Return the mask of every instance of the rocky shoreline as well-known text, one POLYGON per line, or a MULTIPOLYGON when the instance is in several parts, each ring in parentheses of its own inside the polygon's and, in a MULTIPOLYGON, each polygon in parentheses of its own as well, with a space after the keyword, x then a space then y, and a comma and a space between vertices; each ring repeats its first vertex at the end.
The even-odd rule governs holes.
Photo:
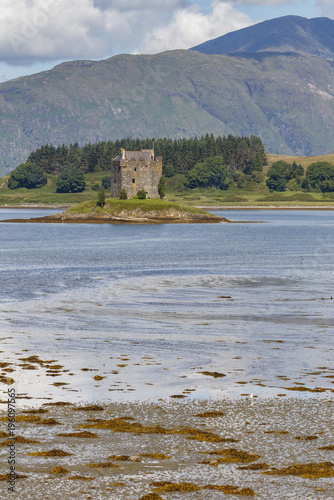
POLYGON ((118 214, 112 214, 108 212, 102 213, 97 213, 93 211, 83 213, 73 212, 65 212, 48 216, 26 219, 12 219, 0 222, 41 223, 97 223, 103 224, 107 223, 120 224, 128 223, 129 224, 148 224, 171 223, 209 223, 230 222, 228 219, 207 213, 193 213, 185 212, 170 207, 164 210, 155 210, 143 211, 140 207, 133 210, 122 209, 118 214))

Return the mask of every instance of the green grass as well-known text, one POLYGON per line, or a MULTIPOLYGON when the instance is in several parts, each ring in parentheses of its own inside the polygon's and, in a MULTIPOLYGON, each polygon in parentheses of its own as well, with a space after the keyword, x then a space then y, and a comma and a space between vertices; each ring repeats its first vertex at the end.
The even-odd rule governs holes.
POLYGON ((169 208, 173 208, 177 210, 184 211, 195 214, 204 212, 202 210, 192 207, 185 207, 178 203, 168 202, 158 199, 150 199, 140 200, 136 199, 120 200, 114 198, 112 199, 107 199, 105 207, 98 207, 95 200, 84 202, 69 208, 66 212, 67 214, 76 213, 88 213, 94 210, 94 213, 103 215, 107 213, 115 215, 119 214, 123 210, 132 211, 138 208, 140 208, 144 213, 150 211, 158 211, 165 210, 169 208))

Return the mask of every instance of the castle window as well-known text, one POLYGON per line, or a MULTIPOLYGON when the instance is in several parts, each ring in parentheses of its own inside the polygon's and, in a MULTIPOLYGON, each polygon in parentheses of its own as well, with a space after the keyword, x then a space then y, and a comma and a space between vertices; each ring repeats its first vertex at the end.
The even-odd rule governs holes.
POLYGON ((117 183, 117 182, 116 178, 114 182, 117 183))
POLYGON ((133 185, 135 183, 135 179, 133 177, 132 181, 133 185))
POLYGON ((134 168, 135 173, 136 172, 136 168, 134 168))

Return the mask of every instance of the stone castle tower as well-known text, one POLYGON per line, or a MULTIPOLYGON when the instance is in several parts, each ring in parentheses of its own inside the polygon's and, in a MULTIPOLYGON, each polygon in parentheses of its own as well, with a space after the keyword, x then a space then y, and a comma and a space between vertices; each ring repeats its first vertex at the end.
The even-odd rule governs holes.
POLYGON ((154 198, 159 198, 158 188, 158 184, 162 174, 162 157, 154 157, 154 150, 128 151, 121 149, 121 154, 112 160, 111 169, 111 198, 119 198, 122 189, 126 190, 128 198, 133 198, 139 190, 143 190, 147 192, 147 197, 154 198))

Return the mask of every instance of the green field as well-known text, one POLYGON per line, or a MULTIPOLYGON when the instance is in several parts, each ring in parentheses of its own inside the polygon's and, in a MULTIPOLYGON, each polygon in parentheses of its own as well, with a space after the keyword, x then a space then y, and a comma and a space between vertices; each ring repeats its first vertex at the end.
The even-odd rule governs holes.
MULTIPOLYGON (((225 191, 213 188, 201 189, 193 189, 185 188, 184 183, 185 178, 184 174, 178 174, 166 180, 166 195, 169 201, 178 203, 189 207, 194 206, 229 206, 233 207, 260 206, 268 207, 301 206, 319 207, 324 206, 334 206, 334 193, 322 193, 314 192, 310 193, 293 191, 277 192, 270 192, 265 184, 266 172, 272 163, 282 159, 290 163, 295 161, 306 169, 311 163, 318 161, 328 161, 334 164, 334 154, 315 157, 297 157, 268 154, 268 164, 260 175, 257 182, 252 182, 242 188, 238 188, 234 185, 225 191)), ((102 178, 109 174, 105 171, 85 174, 86 190, 82 193, 56 193, 56 177, 49 175, 47 185, 39 189, 32 189, 20 188, 16 190, 12 190, 7 187, 8 175, 0 179, 0 206, 41 205, 51 205, 68 206, 97 199, 97 191, 93 190, 94 186, 100 185, 102 178)))

